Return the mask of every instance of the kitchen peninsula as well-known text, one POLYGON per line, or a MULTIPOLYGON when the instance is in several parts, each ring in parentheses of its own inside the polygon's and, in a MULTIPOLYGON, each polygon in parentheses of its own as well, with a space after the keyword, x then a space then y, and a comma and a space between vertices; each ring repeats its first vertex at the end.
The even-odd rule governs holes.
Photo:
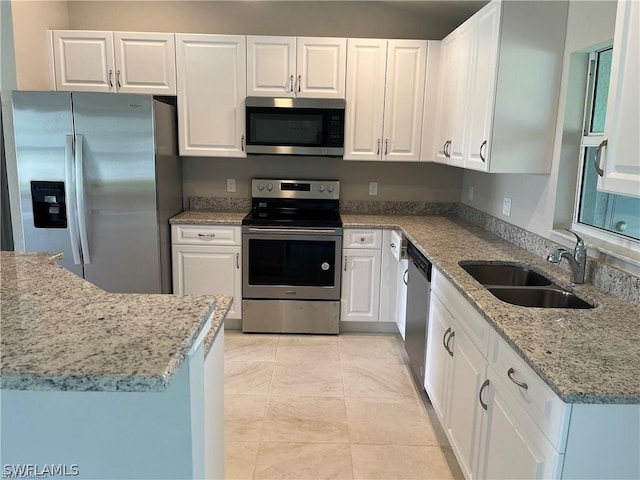
POLYGON ((21 465, 32 465, 38 473, 45 468, 77 469, 78 478, 191 478, 221 475, 223 467, 223 321, 232 299, 225 296, 111 294, 98 288, 57 265, 55 254, 1 252, 1 359, 2 465, 11 471, 21 465))

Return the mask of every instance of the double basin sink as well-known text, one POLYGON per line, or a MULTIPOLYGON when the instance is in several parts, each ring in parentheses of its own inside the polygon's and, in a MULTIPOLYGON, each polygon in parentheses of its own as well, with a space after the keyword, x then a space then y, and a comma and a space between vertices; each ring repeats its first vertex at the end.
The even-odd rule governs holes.
POLYGON ((459 263, 461 267, 498 299, 511 304, 528 307, 584 309, 595 308, 593 305, 583 300, 574 294, 560 287, 541 274, 523 266, 505 263, 476 263, 463 261, 459 263))

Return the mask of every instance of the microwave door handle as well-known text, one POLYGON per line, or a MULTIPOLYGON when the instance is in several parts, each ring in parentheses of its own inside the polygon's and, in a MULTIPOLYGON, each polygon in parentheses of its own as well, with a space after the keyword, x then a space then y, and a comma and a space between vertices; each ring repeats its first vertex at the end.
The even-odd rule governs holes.
POLYGON ((71 247, 73 259, 75 265, 80 265, 81 261, 79 245, 79 236, 77 222, 76 191, 74 173, 74 165, 73 142, 74 140, 73 135, 66 135, 65 142, 65 177, 67 204, 67 213, 71 247))

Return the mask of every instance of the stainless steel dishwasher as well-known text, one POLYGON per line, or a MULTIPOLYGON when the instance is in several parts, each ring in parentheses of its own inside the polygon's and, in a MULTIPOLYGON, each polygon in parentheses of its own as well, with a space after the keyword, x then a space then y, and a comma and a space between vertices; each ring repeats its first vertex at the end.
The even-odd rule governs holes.
POLYGON ((409 262, 407 296, 405 349, 409 358, 411 372, 420 387, 424 389, 425 369, 426 343, 430 298, 432 265, 414 245, 408 242, 407 251, 409 262))

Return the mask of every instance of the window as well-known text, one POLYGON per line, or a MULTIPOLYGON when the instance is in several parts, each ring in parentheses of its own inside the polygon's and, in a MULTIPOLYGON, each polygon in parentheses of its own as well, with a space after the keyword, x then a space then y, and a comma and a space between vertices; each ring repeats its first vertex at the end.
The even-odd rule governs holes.
POLYGON ((640 198, 599 192, 596 187, 598 177, 595 166, 596 156, 604 131, 611 66, 612 47, 592 52, 590 58, 585 107, 584 126, 581 147, 581 165, 577 203, 574 223, 580 226, 586 226, 589 230, 594 229, 602 234, 635 241, 640 240, 640 198))

